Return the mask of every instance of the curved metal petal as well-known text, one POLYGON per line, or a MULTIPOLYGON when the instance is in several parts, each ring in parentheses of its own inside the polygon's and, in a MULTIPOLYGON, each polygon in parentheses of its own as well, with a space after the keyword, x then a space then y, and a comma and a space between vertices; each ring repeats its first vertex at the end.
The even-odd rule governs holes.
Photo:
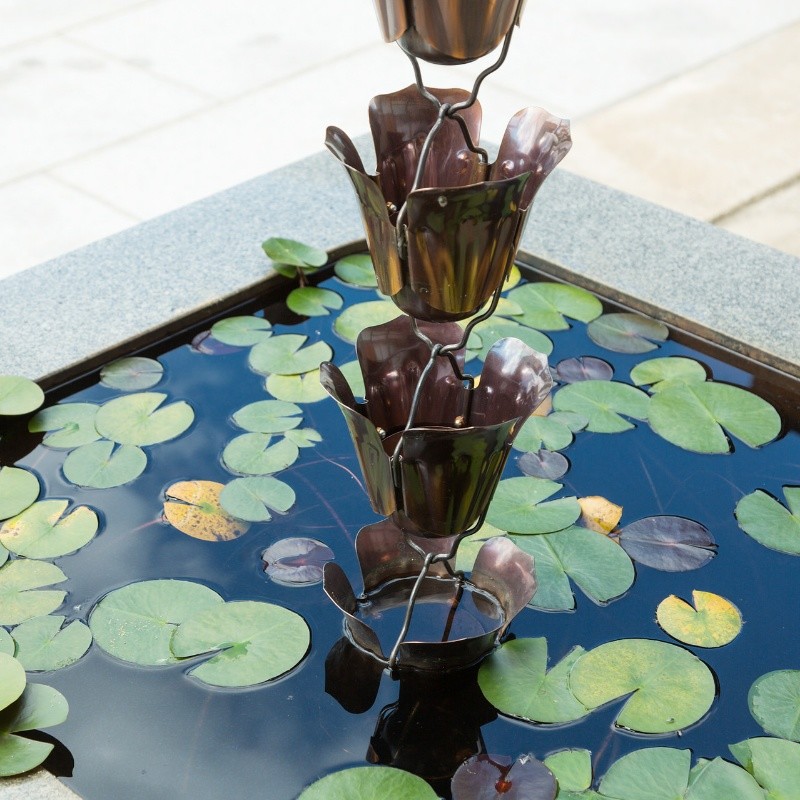
POLYGON ((399 38, 407 28, 409 23, 406 9, 405 0, 374 0, 374 5, 383 37, 385 42, 392 42, 399 38))

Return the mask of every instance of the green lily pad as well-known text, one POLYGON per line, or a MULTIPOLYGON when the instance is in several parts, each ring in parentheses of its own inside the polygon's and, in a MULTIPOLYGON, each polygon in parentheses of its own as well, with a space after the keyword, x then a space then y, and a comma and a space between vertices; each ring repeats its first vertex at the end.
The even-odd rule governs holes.
POLYGON ((207 587, 194 582, 178 580, 149 580, 130 584, 107 594, 95 607, 90 615, 89 624, 95 641, 103 650, 122 660, 141 665, 155 666, 174 663, 178 660, 170 649, 170 641, 178 625, 188 619, 224 602, 218 594, 207 587))
POLYGON ((749 739, 729 746, 731 753, 755 779, 761 787, 767 791, 766 800, 800 800, 800 744, 780 739, 762 738, 749 739))
POLYGON ((27 671, 46 671, 59 669, 76 662, 86 653, 92 642, 91 630, 82 622, 75 620, 64 627, 65 616, 41 616, 29 620, 14 628, 12 637, 16 643, 16 657, 27 671))
POLYGON ((334 267, 334 272, 339 279, 349 284, 366 288, 377 288, 377 281, 371 256, 367 253, 349 255, 337 261, 334 267))
POLYGON ((86 506, 78 506, 65 516, 69 501, 65 500, 44 500, 36 503, 14 518, 5 522, 0 528, 0 541, 9 551, 28 558, 54 558, 76 551, 88 543, 96 534, 100 524, 96 513, 86 506))
POLYGON ((100 382, 106 386, 125 391, 136 391, 151 388, 161 381, 164 371, 163 365, 157 360, 144 357, 128 357, 116 360, 103 367, 100 374, 100 382))
POLYGON ((236 425, 248 431, 258 433, 282 433, 300 425, 302 421, 302 410, 297 404, 276 400, 262 400, 247 405, 235 412, 232 418, 236 425))
POLYGON ((472 571, 478 553, 481 548, 489 539, 497 537, 505 537, 506 533, 485 521, 478 531, 466 537, 461 541, 457 550, 456 559, 456 570, 466 572, 472 571))
POLYGON ((616 720, 618 726, 640 733, 664 733, 681 730, 699 721, 711 707, 716 694, 714 676, 706 665, 687 650, 664 642, 642 639, 625 639, 610 642, 593 649, 576 662, 570 675, 570 687, 576 698, 588 708, 595 708, 617 699, 627 698, 616 720))
POLYGON ((14 659, 11 654, 0 653, 0 709, 4 709, 17 700, 21 695, 25 688, 26 682, 26 677, 24 669, 18 660, 14 659))
POLYGON ((575 599, 569 584, 569 578, 595 603, 604 604, 624 594, 633 584, 635 573, 631 560, 621 547, 602 534, 580 527, 574 526, 558 532, 533 536, 511 536, 512 540, 522 549, 534 557, 537 590, 530 602, 532 607, 553 611, 572 610, 575 606, 575 599))
POLYGON ((547 502, 543 502, 562 488, 561 484, 547 480, 524 476, 501 480, 488 510, 487 521, 499 529, 520 534, 538 534, 561 530, 573 524, 580 515, 580 507, 575 497, 563 498, 547 502))
POLYGON ((310 643, 310 631, 302 617, 294 612, 280 606, 256 601, 228 602, 201 612, 183 622, 173 634, 171 645, 172 652, 180 658, 218 651, 216 655, 191 670, 189 674, 206 683, 216 686, 250 686, 272 680, 290 671, 306 656, 310 643))
POLYGON ((327 398, 328 394, 320 382, 320 373, 319 368, 301 375, 280 375, 274 374, 268 376, 265 385, 268 392, 277 399, 288 402, 305 403, 319 402, 327 398))
POLYGON ((286 438, 278 439, 275 443, 272 434, 247 433, 233 439, 225 448, 222 455, 223 463, 230 471, 244 475, 266 475, 281 471, 295 462, 299 455, 299 449, 295 443, 286 438))
POLYGON ((294 490, 284 482, 269 476, 237 478, 226 485, 220 495, 220 505, 233 517, 251 522, 268 521, 272 519, 272 512, 285 513, 294 505, 296 498, 294 490))
POLYGON ((382 766, 367 766, 347 769, 325 776, 304 790, 297 800, 389 800, 438 800, 438 796, 426 781, 412 774, 395 768, 382 766))
POLYGON ((278 336, 274 336, 252 348, 249 355, 249 363, 252 369, 266 375, 276 374, 281 375, 298 375, 316 370, 322 362, 332 359, 333 351, 323 340, 304 347, 309 338, 300 334, 284 334, 278 336))
POLYGON ((483 361, 491 348, 500 339, 510 337, 517 338, 538 352, 548 355, 552 352, 553 346, 552 342, 545 334, 514 321, 500 318, 491 318, 477 324, 471 334, 467 344, 467 359, 478 358, 483 361))
POLYGON ((343 298, 335 292, 327 289, 306 286, 308 287, 299 287, 291 291, 285 300, 289 309, 296 314, 309 317, 324 316, 329 315, 331 310, 339 310, 343 304, 343 298))
POLYGON ((668 441, 690 451, 702 453, 726 453, 731 448, 723 429, 749 446, 755 448, 770 442, 780 434, 781 418, 771 405, 759 397, 739 387, 718 383, 683 383, 672 381, 651 398, 648 419, 653 430, 668 441))
POLYGON ((763 675, 754 682, 748 694, 748 704, 752 715, 767 733, 800 743, 800 670, 778 670, 763 675))
POLYGON ((120 444, 143 446, 151 445, 170 440, 179 436, 189 428, 194 420, 194 413, 190 405, 183 401, 162 405, 167 398, 167 394, 146 392, 119 397, 104 404, 97 412, 95 423, 98 432, 104 437, 120 444))
POLYGON ((478 683, 486 699, 504 714, 529 721, 543 723, 563 723, 581 719, 590 711, 574 697, 569 687, 569 673, 576 661, 586 652, 579 646, 572 648, 560 662, 547 672, 547 643, 545 638, 517 639, 505 643, 498 649, 481 665, 478 675, 478 683))
POLYGON ((262 317, 252 316, 233 316, 214 323, 211 328, 211 335, 217 340, 227 345, 243 347, 250 347, 266 340, 272 335, 271 323, 262 317))
POLYGON ((567 749, 550 754, 544 759, 544 763, 556 777, 561 797, 566 792, 583 792, 591 788, 593 774, 591 760, 591 752, 584 749, 567 749))
POLYGON ((243 535, 250 528, 248 523, 230 516, 221 505, 221 494, 225 487, 223 484, 211 481, 178 481, 166 490, 166 500, 163 507, 165 518, 173 527, 192 537, 206 541, 230 541, 243 535))
POLYGON ((787 487, 783 489, 788 509, 766 492, 759 490, 743 497, 738 503, 735 509, 735 515, 742 530, 761 544, 776 551, 793 555, 800 555, 800 487, 787 487))
POLYGON ((646 393, 632 386, 611 381, 593 380, 565 385, 556 392, 553 401, 553 406, 556 411, 572 411, 588 419, 586 431, 598 433, 616 433, 628 430, 635 426, 624 417, 643 420, 648 417, 651 400, 646 393))
POLYGON ((626 312, 604 314, 590 322, 587 328, 587 334, 598 345, 614 352, 635 354, 648 352, 658 348, 658 343, 668 339, 668 328, 662 323, 642 315, 626 312))
POLYGON ((0 652, 9 655, 14 655, 15 650, 16 648, 14 640, 5 628, 0 628, 0 652))
POLYGON ((687 800, 750 800, 763 800, 763 793, 757 783, 749 773, 737 766, 720 758, 716 758, 710 761, 699 761, 690 773, 687 800))
POLYGON ((359 398, 364 398, 366 391, 363 376, 359 362, 354 360, 339 366, 341 372, 347 381, 353 393, 354 397, 359 398))
POLYGON ((334 331, 347 342, 355 343, 358 335, 364 328, 382 324, 400 316, 402 312, 394 303, 384 300, 376 300, 348 306, 337 318, 334 324, 334 331))
POLYGON ((64 477, 77 486, 102 489, 120 486, 135 480, 143 473, 147 466, 147 456, 140 447, 133 445, 118 445, 108 440, 102 440, 81 446, 69 453, 63 464, 64 477))
POLYGON ((298 429, 286 431, 284 435, 287 440, 293 442, 297 447, 302 448, 314 447, 315 445, 323 440, 322 435, 316 430, 309 428, 298 429))
POLYGON ((40 492, 40 487, 38 479, 33 473, 25 469, 13 467, 0 467, 0 520, 4 520, 15 516, 23 511, 36 501, 40 492))
POLYGON ((602 304, 596 297, 587 291, 578 287, 550 282, 529 283, 514 289, 509 294, 509 298, 522 308, 522 315, 519 319, 523 324, 539 330, 559 331, 570 328, 565 316, 587 323, 602 315, 602 304))
POLYGON ((60 606, 66 595, 66 591, 54 590, 44 590, 40 588, 66 581, 66 575, 52 563, 24 558, 7 562, 0 570, 0 625, 16 625, 34 617, 49 614, 60 606))
POLYGON ((672 637, 686 644, 710 648, 719 647, 729 644, 740 632, 742 625, 741 613, 731 602, 716 594, 694 590, 692 594, 694 607, 672 594, 660 603, 656 612, 658 624, 672 637))
POLYGON ((543 417, 534 415, 528 418, 513 441, 513 449, 525 452, 537 452, 543 448, 552 451, 562 450, 570 445, 573 440, 573 433, 568 426, 558 419, 558 415, 554 414, 543 417))
POLYGON ((327 261, 327 252, 295 240, 272 237, 262 243, 262 248, 267 256, 276 263, 305 268, 311 267, 316 268, 323 266, 327 261))
POLYGON ((4 546, 0 544, 0 567, 8 561, 9 554, 7 550, 4 546))
POLYGON ((95 418, 99 406, 92 403, 66 403, 49 407, 41 410, 29 421, 28 428, 30 432, 47 432, 43 439, 43 444, 49 447, 70 449, 99 440, 100 436, 95 427, 95 418))
POLYGON ((15 416, 30 413, 40 407, 44 401, 44 394, 39 385, 29 379, 20 376, 0 375, 0 416, 5 415, 15 416))
POLYGON ((650 385, 650 392, 657 392, 675 383, 706 383, 707 374, 703 365, 692 359, 681 357, 662 357, 648 360, 637 365, 630 371, 630 378, 636 386, 650 385))

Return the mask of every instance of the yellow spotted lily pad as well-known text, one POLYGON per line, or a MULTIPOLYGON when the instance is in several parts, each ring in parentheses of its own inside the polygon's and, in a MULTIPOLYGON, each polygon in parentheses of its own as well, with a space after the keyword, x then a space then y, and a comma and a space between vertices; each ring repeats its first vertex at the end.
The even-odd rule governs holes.
POLYGON ((189 536, 208 541, 227 541, 235 539, 244 534, 249 528, 249 523, 231 517, 220 505, 220 494, 225 485, 216 482, 199 480, 176 482, 167 489, 164 507, 164 516, 171 525, 189 536))
POLYGON ((695 590, 692 594, 694 607, 674 594, 664 599, 657 608, 657 620, 662 629, 675 639, 690 645, 710 648, 719 647, 729 644, 740 632, 742 625, 741 613, 730 601, 716 594, 695 590))

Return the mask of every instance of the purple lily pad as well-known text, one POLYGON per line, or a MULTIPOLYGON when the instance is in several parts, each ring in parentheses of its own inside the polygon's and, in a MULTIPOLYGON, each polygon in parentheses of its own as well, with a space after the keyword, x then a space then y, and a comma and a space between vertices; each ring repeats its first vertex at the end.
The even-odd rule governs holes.
POLYGON ((479 754, 465 761, 452 778, 451 787, 453 800, 554 800, 558 791, 557 782, 551 771, 542 763, 528 754, 522 755, 512 762, 511 757, 485 754, 479 754))
POLYGON ((655 516, 642 519, 628 525, 621 530, 618 536, 620 544, 630 557, 639 563, 663 571, 676 572, 692 570, 703 566, 717 554, 717 545, 707 528, 698 522, 678 516, 655 516))
POLYGON ((566 474, 570 466, 568 459, 560 453, 544 449, 538 451, 525 453, 518 458, 518 465, 521 471, 528 476, 556 480, 566 474))
POLYGON ((557 364, 554 371, 556 379, 562 383, 574 383, 587 380, 611 380, 614 372, 613 368, 607 361, 591 356, 583 356, 578 358, 564 359, 557 364))
POLYGON ((275 582, 286 585, 313 585, 322 581, 324 564, 334 559, 334 552, 322 542, 308 538, 293 537, 279 540, 262 552, 265 573, 275 582))
POLYGON ((205 330, 196 335, 192 340, 191 345, 192 349, 200 353, 207 355, 222 355, 234 352, 243 348, 225 344, 221 342, 213 337, 210 330, 205 330))

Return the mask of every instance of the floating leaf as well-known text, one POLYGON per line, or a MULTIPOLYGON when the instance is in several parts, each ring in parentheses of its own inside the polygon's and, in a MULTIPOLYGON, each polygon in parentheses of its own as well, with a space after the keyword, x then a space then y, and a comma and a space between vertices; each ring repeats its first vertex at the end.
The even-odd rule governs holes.
POLYGON ((577 499, 581 509, 581 524, 590 530, 600 533, 608 533, 614 530, 622 517, 623 508, 600 496, 589 496, 577 499))
POLYGON ((377 287, 377 281, 371 256, 367 253, 349 255, 337 261, 334 267, 334 272, 339 279, 350 284, 367 288, 377 287))
POLYGON ((266 475, 281 471, 295 462, 300 454, 297 445, 287 438, 282 438, 273 443, 273 436, 269 434, 255 433, 247 433, 233 439, 224 449, 222 459, 226 467, 233 472, 245 475, 266 475))
POLYGON ((649 385, 651 392, 657 392, 673 383, 705 383, 707 376, 706 371, 702 364, 692 359, 681 357, 662 357, 648 360, 637 365, 630 371, 630 377, 635 386, 649 385))
POLYGON ((761 398, 739 387, 718 383, 679 383, 673 381, 654 394, 651 400, 648 418, 651 426, 655 432, 670 442, 693 452, 708 453, 726 453, 731 448, 723 429, 751 447, 758 447, 776 438, 781 431, 781 420, 774 408, 761 398))
POLYGON ((639 520, 624 527, 619 534, 619 543, 632 559, 640 563, 659 570, 674 572, 692 570, 703 566, 716 555, 716 543, 707 528, 698 522, 677 516, 655 516, 639 520))
POLYGON ((64 590, 41 590, 41 588, 66 581, 66 576, 58 567, 48 562, 26 559, 16 559, 5 564, 0 570, 0 625, 16 625, 34 617, 48 614, 60 606, 66 594, 64 590))
POLYGON ((14 628, 13 637, 17 646, 16 657, 27 671, 40 671, 57 670, 77 661, 85 654, 92 642, 91 630, 82 622, 76 620, 63 627, 65 616, 41 616, 29 620, 14 628))
POLYGON ((331 310, 339 310, 343 304, 343 298, 338 294, 330 290, 317 287, 304 286, 296 288, 290 292, 286 299, 286 304, 291 311, 302 316, 312 317, 329 315, 331 310))
POLYGON ((586 528, 573 527, 553 533, 534 536, 512 536, 513 541, 522 549, 534 557, 537 582, 537 590, 529 604, 534 607, 553 611, 572 610, 575 606, 575 600, 569 584, 570 577, 590 599, 597 603, 605 603, 625 593, 633 583, 635 572, 630 559, 620 547, 608 538, 586 528))
POLYGON ((575 497, 569 497, 547 502, 543 502, 562 488, 561 484, 551 481, 524 476, 505 479, 500 482, 488 510, 487 521, 500 529, 521 534, 537 534, 560 530, 566 528, 576 521, 580 514, 580 507, 575 497))
POLYGON ((30 413, 40 407, 44 401, 44 393, 36 383, 26 378, 18 376, 0 375, 0 415, 20 415, 30 413))
POLYGON ((334 352, 323 340, 304 347, 309 337, 299 334, 284 334, 278 336, 274 336, 252 348, 249 357, 249 364, 256 371, 266 375, 276 374, 281 375, 297 375, 318 369, 321 362, 330 360, 334 352))
POLYGON ((235 412, 232 417, 237 426, 251 432, 262 433, 281 433, 297 427, 302 421, 302 410, 297 404, 276 400, 262 400, 247 405, 235 412))
POLYGON ((763 675, 754 682, 748 694, 748 705, 755 720, 763 727, 766 732, 782 738, 800 742, 800 670, 778 670, 763 675))
POLYGON ((0 567, 8 561, 9 554, 6 548, 0 543, 0 567))
POLYGON ((535 452, 540 450, 544 447, 551 451, 561 450, 569 446, 573 440, 573 433, 568 426, 554 415, 544 416, 533 415, 528 418, 513 441, 514 449, 526 452, 535 452))
POLYGON ((43 439, 43 443, 48 447, 59 448, 72 448, 81 446, 98 440, 100 436, 95 427, 95 418, 99 406, 92 403, 66 403, 42 409, 29 421, 28 428, 30 432, 47 432, 43 439))
POLYGON ((334 323, 334 331, 347 342, 355 343, 359 333, 365 328, 385 323, 399 316, 402 312, 394 303, 384 300, 377 300, 357 304, 349 306, 339 315, 334 323))
POLYGON ((576 699, 570 690, 568 681, 570 671, 576 662, 586 651, 576 645, 559 663, 547 672, 547 643, 545 638, 530 639, 515 639, 505 643, 491 654, 481 666, 478 675, 478 683, 486 699, 504 714, 529 721, 543 723, 564 723, 580 719, 588 713, 588 709, 576 699))
POLYGON ((296 499, 294 489, 272 476, 236 478, 223 488, 218 499, 223 509, 233 517, 251 522, 268 521, 272 519, 272 512, 285 513, 294 505, 296 499))
POLYGON ((327 252, 295 240, 271 237, 262 243, 262 248, 267 256, 277 263, 304 268, 309 267, 319 268, 327 263, 327 252))
POLYGON ((548 355, 552 352, 553 346, 552 341, 543 333, 510 320, 495 318, 491 318, 477 324, 471 334, 467 344, 467 359, 478 358, 483 361, 494 344, 502 338, 512 337, 520 340, 536 351, 548 355))
POLYGON ((590 322, 587 328, 587 334, 598 345, 615 352, 635 354, 642 353, 657 349, 658 343, 668 339, 668 328, 662 323, 650 318, 634 313, 622 312, 605 314, 590 322))
POLYGON ((310 630, 301 616, 280 606, 256 601, 227 602, 200 612, 183 622, 174 633, 171 644, 172 652, 179 657, 189 657, 218 650, 222 651, 188 672, 203 682, 216 686, 250 686, 272 680, 293 669, 306 655, 310 642, 310 630))
POLYGON ((438 800, 438 796, 426 781, 412 774, 395 768, 382 766, 367 766, 347 769, 325 776, 304 790, 297 800, 389 800, 438 800))
POLYGON ((524 474, 532 477, 556 480, 562 477, 569 469, 569 461, 562 454, 543 449, 536 452, 528 452, 520 456, 517 463, 520 469, 524 474))
POLYGON ((322 435, 316 430, 309 428, 305 428, 286 431, 284 435, 287 440, 294 443, 297 447, 302 448, 314 447, 315 445, 323 440, 322 435))
POLYGON ((231 345, 227 345, 212 336, 211 330, 207 330, 199 333, 193 338, 190 346, 195 351, 207 355, 223 355, 235 352, 241 348, 231 345))
POLYGON ((174 663, 178 660, 170 649, 170 641, 178 625, 188 619, 224 602, 218 594, 207 587, 194 582, 178 580, 150 580, 130 584, 107 594, 95 607, 88 621, 95 641, 105 651, 122 660, 137 664, 153 666, 174 663))
POLYGON ((312 585, 322 581, 324 565, 335 557, 333 551, 322 542, 308 538, 299 538, 295 537, 279 540, 262 552, 265 573, 275 582, 286 585, 312 585))
POLYGON ((461 541, 457 550, 456 559, 456 569, 460 571, 468 572, 472 570, 478 553, 481 548, 489 539, 497 537, 505 537, 506 533, 490 524, 485 522, 478 531, 466 537, 461 541))
POLYGON ((9 654, 4 653, 0 653, 0 709, 4 709, 17 700, 21 695, 25 688, 26 682, 26 677, 24 669, 20 663, 9 654))
POLYGON ((561 383, 575 383, 587 380, 611 380, 614 372, 613 367, 607 362, 599 358, 588 356, 561 360, 555 367, 555 376, 561 383))
POLYGON ((13 655, 15 651, 15 644, 14 640, 8 632, 4 628, 0 628, 0 652, 9 655, 13 655))
POLYGON ((800 744, 780 739, 762 738, 749 739, 729 747, 732 754, 767 792, 766 800, 798 800, 800 796, 800 744))
POLYGON ((45 500, 36 503, 19 515, 4 523, 0 529, 0 541, 9 551, 28 558, 54 558, 76 551, 88 543, 96 535, 99 525, 97 514, 91 509, 85 506, 78 506, 65 516, 69 500, 45 500))
POLYGON ((800 555, 800 487, 787 487, 783 489, 788 509, 761 489, 743 497, 736 506, 735 513, 739 526, 750 536, 764 546, 777 551, 793 555, 800 555))
POLYGON ((248 523, 232 517, 222 508, 220 501, 220 494, 225 487, 220 483, 198 480, 179 482, 172 485, 166 490, 166 500, 163 507, 166 520, 174 527, 192 537, 208 541, 228 541, 243 535, 249 528, 248 523))
POLYGON ((95 425, 99 433, 104 437, 120 444, 143 446, 152 445, 178 437, 188 429, 194 420, 194 413, 190 405, 182 400, 165 406, 162 405, 167 398, 166 394, 145 392, 116 398, 104 404, 97 412, 95 425))
POLYGON ((558 791, 558 787, 554 776, 546 766, 529 754, 519 756, 516 760, 510 757, 480 753, 469 758, 460 766, 453 776, 451 786, 453 800, 495 800, 500 797, 504 800, 554 800, 558 791))
POLYGON ((40 489, 38 478, 31 472, 25 469, 12 467, 0 467, 0 521, 17 515, 34 503, 39 495, 40 489))
POLYGON ((125 391, 141 390, 150 388, 159 383, 163 376, 164 368, 160 362, 151 358, 139 357, 129 357, 116 360, 102 368, 100 375, 100 381, 103 385, 125 391))
POLYGON ((366 391, 363 376, 359 362, 354 360, 341 365, 339 368, 345 378, 350 386, 353 393, 356 398, 364 398, 366 391))
POLYGON ((588 708, 596 708, 617 699, 627 698, 616 720, 617 725, 639 733, 665 733, 680 730, 699 721, 706 713, 713 702, 716 692, 714 677, 708 667, 688 651, 665 642, 642 639, 625 639, 606 643, 585 654, 574 664, 568 683, 576 698, 588 708))
POLYGON ((571 411, 579 414, 588 420, 587 431, 599 433, 614 433, 626 431, 634 427, 625 417, 643 420, 647 418, 651 399, 646 393, 629 385, 610 381, 593 380, 563 386, 556 392, 553 403, 556 411, 571 411))
POLYGON ((320 382, 320 373, 318 369, 301 375, 269 375, 266 381, 266 389, 273 397, 288 402, 307 403, 318 402, 328 398, 328 394, 320 382))
POLYGON ((741 613, 731 602, 716 594, 694 590, 692 594, 694 608, 686 602, 673 594, 666 598, 657 607, 657 620, 662 629, 674 638, 686 644, 708 648, 719 647, 729 644, 740 632, 742 625, 741 613))
POLYGON ((64 461, 63 470, 65 477, 73 484, 84 487, 104 489, 123 485, 134 480, 142 474, 147 466, 147 456, 140 447, 133 445, 115 445, 113 441, 101 440, 80 447, 72 451, 64 461))
POLYGON ((578 287, 550 282, 537 282, 526 284, 509 292, 509 298, 520 305, 523 310, 523 314, 520 320, 525 325, 541 330, 563 330, 569 327, 565 316, 587 323, 602 314, 602 304, 596 297, 587 291, 578 287))
POLYGON ((592 768, 590 751, 583 749, 567 749, 550 754, 544 759, 544 763, 556 777, 560 792, 582 792, 590 788, 592 781, 592 768))
POLYGON ((272 335, 270 322, 262 317, 254 316, 235 316, 220 320, 211 327, 211 335, 223 344, 240 347, 249 347, 264 341, 272 335))

